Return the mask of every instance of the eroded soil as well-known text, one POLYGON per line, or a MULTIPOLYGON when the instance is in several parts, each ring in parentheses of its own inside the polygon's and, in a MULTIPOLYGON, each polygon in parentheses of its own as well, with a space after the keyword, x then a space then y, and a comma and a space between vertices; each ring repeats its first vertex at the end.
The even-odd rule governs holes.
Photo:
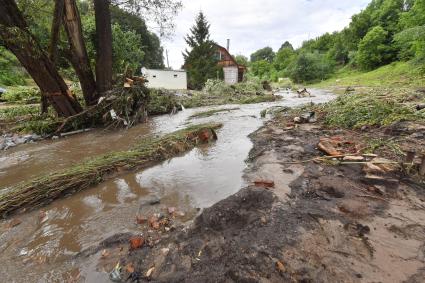
MULTIPOLYGON (((364 133, 326 130, 319 124, 305 124, 295 128, 287 128, 285 120, 274 119, 250 136, 255 146, 251 151, 245 177, 250 185, 237 193, 202 211, 190 226, 175 226, 163 232, 154 231, 146 224, 146 230, 141 236, 148 241, 142 248, 129 250, 129 238, 135 235, 116 235, 94 248, 77 256, 77 260, 91 262, 98 269, 110 271, 119 261, 122 267, 120 276, 122 280, 162 282, 423 282, 425 275, 425 190, 420 182, 414 181, 401 174, 399 170, 388 171, 377 179, 370 178, 366 175, 363 164, 332 165, 321 162, 302 162, 322 155, 315 147, 322 136, 343 136, 354 144, 361 144, 364 133), (267 188, 253 185, 258 180, 274 181, 274 188, 267 188), (106 251, 109 257, 102 256, 106 251)), ((425 148, 419 139, 416 144, 418 150, 425 148)))

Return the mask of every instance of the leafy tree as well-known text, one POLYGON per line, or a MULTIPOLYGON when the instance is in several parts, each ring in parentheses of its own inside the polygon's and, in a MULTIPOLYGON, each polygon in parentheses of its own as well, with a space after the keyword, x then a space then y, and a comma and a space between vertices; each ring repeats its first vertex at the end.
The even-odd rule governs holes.
POLYGON ((288 46, 290 47, 284 47, 282 48, 277 52, 275 57, 273 63, 274 68, 279 71, 284 70, 289 66, 291 62, 295 59, 296 55, 295 51, 291 48, 293 46, 288 46))
POLYGON ((312 53, 308 52, 301 52, 290 68, 290 77, 295 83, 308 82, 326 79, 333 72, 334 62, 328 60, 326 56, 317 52, 312 53))
POLYGON ((279 51, 283 49, 289 49, 294 50, 293 46, 292 45, 289 41, 285 41, 281 46, 279 50, 279 51))
POLYGON ((135 14, 117 7, 111 7, 111 11, 112 21, 113 24, 119 24, 121 30, 128 32, 133 32, 140 36, 140 40, 137 45, 145 54, 143 61, 144 62, 140 62, 144 67, 157 69, 161 69, 165 68, 163 54, 163 49, 160 43, 159 37, 155 34, 149 31, 144 20, 139 16, 135 14))
POLYGON ((401 15, 400 23, 402 27, 407 28, 425 25, 425 0, 416 0, 411 4, 411 8, 406 12, 401 15))
POLYGON ((399 33, 395 35, 394 40, 397 45, 399 49, 399 58, 403 60, 408 60, 414 58, 419 61, 425 61, 425 25, 423 26, 418 26, 406 29, 399 33))
POLYGON ((261 79, 267 80, 270 79, 271 72, 272 70, 272 66, 270 62, 266 60, 258 60, 260 61, 251 62, 250 68, 253 75, 261 79))
POLYGON ((370 70, 389 62, 388 57, 390 53, 391 48, 388 44, 387 38, 388 32, 384 30, 381 26, 376 26, 369 31, 364 38, 360 41, 357 56, 357 61, 360 67, 366 70, 370 70))
POLYGON ((183 54, 185 61, 184 65, 188 72, 188 83, 190 88, 197 89, 202 89, 206 81, 217 77, 219 69, 217 65, 218 59, 216 55, 216 45, 210 38, 209 29, 210 25, 202 12, 200 12, 196 18, 194 26, 190 30, 190 34, 186 35, 185 41, 191 49, 190 51, 186 50, 183 54))
POLYGON ((252 62, 257 62, 255 61, 265 60, 269 62, 270 63, 272 62, 275 56, 275 54, 272 48, 270 47, 266 47, 261 49, 260 49, 255 52, 252 55, 251 53, 250 60, 252 62))
POLYGON ((241 65, 248 66, 249 64, 249 62, 247 57, 243 55, 236 55, 235 58, 236 62, 241 65))

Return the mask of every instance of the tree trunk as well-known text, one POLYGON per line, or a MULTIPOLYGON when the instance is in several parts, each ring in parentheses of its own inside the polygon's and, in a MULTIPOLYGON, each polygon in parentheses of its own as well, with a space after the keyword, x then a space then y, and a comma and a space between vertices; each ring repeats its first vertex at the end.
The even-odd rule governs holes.
POLYGON ((90 64, 83 36, 80 15, 75 0, 64 0, 65 5, 63 19, 65 29, 70 47, 70 54, 69 59, 79 79, 86 104, 88 107, 97 103, 98 97, 96 90, 96 85, 93 73, 90 64))
POLYGON ((60 35, 60 28, 62 23, 62 19, 64 8, 64 0, 56 0, 55 3, 54 13, 52 22, 51 33, 50 43, 49 50, 49 56, 51 60, 54 64, 56 64, 58 52, 58 43, 60 35))
POLYGON ((97 44, 96 49, 97 53, 96 64, 96 77, 97 89, 99 93, 104 93, 112 88, 112 30, 111 23, 110 4, 110 0, 94 0, 95 17, 96 25, 97 44))
POLYGON ((14 0, 0 0, 0 38, 5 46, 15 55, 31 76, 39 87, 41 91, 47 98, 56 111, 59 116, 68 117, 76 114, 82 110, 81 106, 69 90, 66 84, 47 55, 33 36, 29 31, 26 23, 14 0))
MULTIPOLYGON (((49 58, 56 67, 57 60, 58 50, 58 43, 60 35, 60 28, 62 23, 62 19, 64 4, 64 0, 56 0, 55 3, 54 13, 52 23, 51 31, 51 35, 49 47, 49 58)), ((42 94, 41 101, 41 113, 47 113, 49 104, 46 96, 42 94)))

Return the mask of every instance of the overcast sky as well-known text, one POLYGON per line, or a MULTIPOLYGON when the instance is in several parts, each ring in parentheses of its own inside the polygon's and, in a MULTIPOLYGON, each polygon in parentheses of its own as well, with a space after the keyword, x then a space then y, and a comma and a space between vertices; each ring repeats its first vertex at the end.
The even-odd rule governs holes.
POLYGON ((163 47, 169 51, 170 66, 178 70, 183 64, 182 51, 187 48, 184 38, 193 24, 197 14, 202 10, 211 25, 210 32, 212 40, 225 47, 227 38, 231 39, 230 50, 231 54, 242 54, 248 57, 251 53, 265 46, 270 46, 276 51, 286 39, 298 48, 304 40, 313 38, 327 32, 339 31, 349 24, 351 16, 365 8, 371 0, 204 0, 200 1, 182 0, 184 6, 175 20, 176 28, 174 35, 171 39, 163 39, 163 47))

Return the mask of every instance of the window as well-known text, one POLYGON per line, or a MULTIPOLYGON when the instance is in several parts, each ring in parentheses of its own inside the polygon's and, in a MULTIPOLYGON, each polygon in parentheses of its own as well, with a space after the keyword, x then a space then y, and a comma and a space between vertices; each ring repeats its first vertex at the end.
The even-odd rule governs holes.
POLYGON ((174 78, 177 78, 179 76, 176 74, 174 74, 174 78))
POLYGON ((156 75, 153 75, 153 78, 156 78, 156 75))

